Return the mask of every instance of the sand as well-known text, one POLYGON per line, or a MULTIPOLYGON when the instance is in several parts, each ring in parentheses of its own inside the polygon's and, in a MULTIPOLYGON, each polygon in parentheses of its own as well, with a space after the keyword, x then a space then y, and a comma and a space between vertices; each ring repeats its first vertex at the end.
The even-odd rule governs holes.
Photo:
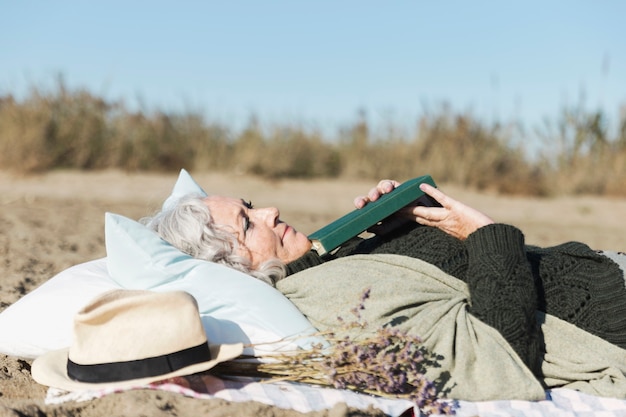
MULTIPOLYGON (((106 256, 104 241, 104 212, 113 212, 137 219, 155 211, 170 192, 177 174, 130 174, 117 171, 89 172, 59 171, 36 176, 18 177, 0 171, 0 311, 59 272, 75 264, 106 256)), ((558 244, 570 240, 582 241, 597 249, 626 250, 626 200, 591 197, 562 197, 547 199, 515 197, 475 192, 439 183, 440 188, 452 196, 487 213, 499 221, 516 225, 525 232, 527 243, 545 246, 558 244)), ((71 415, 85 417, 124 415, 178 416, 227 416, 296 417, 304 414, 255 403, 233 403, 221 400, 195 400, 171 393, 143 390, 111 395, 99 400, 51 406, 44 403, 46 388, 33 381, 30 375, 30 361, 0 354, 0 415, 17 416, 48 416, 71 415)), ((282 218, 307 234, 351 209, 353 197, 366 192, 373 184, 369 181, 267 181, 256 178, 209 173, 192 173, 197 181, 209 192, 250 199, 257 206, 273 205, 280 208, 282 218)), ((374 416, 383 414, 375 411, 362 412, 339 406, 331 410, 307 414, 311 416, 374 416)))

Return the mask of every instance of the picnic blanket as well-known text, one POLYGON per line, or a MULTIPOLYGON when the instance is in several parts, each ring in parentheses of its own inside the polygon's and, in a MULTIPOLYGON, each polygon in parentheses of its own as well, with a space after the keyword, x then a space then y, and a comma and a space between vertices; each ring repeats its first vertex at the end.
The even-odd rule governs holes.
MULTIPOLYGON (((209 375, 178 378, 155 384, 124 389, 151 389, 172 392, 198 399, 208 399, 217 398, 237 402, 254 401, 285 409, 291 409, 303 413, 333 408, 337 404, 344 403, 350 407, 365 410, 371 405, 391 417, 399 417, 408 410, 412 410, 415 416, 424 415, 409 401, 376 397, 351 391, 334 389, 295 383, 283 382, 262 383, 260 382, 225 380, 209 375)), ((546 399, 539 401, 503 400, 479 402, 456 401, 454 410, 456 415, 460 417, 480 416, 485 417, 534 417, 539 416, 562 417, 626 417, 626 400, 594 396, 569 389, 559 388, 546 391, 546 399)), ((45 402, 49 404, 58 404, 70 401, 86 401, 110 395, 121 390, 80 391, 71 393, 49 388, 45 402)))

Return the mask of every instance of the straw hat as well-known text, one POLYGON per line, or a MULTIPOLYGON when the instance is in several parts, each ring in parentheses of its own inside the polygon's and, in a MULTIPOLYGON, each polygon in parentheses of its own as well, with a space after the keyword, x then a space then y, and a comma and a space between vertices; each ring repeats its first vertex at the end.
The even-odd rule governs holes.
POLYGON ((137 290, 114 290, 97 297, 75 315, 72 347, 47 353, 35 359, 32 365, 32 376, 40 384, 70 391, 105 388, 119 388, 143 385, 176 376, 188 375, 207 370, 219 363, 240 356, 243 350, 243 344, 212 345, 208 343, 199 313, 196 300, 189 294, 183 291, 165 292, 156 292, 137 290))

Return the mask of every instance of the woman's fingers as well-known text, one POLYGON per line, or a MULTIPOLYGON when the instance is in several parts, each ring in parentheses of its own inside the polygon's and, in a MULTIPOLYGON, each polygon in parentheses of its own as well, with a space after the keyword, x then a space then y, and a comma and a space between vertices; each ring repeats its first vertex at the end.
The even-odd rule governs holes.
POLYGON ((449 206, 451 202, 456 201, 449 197, 437 188, 430 185, 430 184, 425 183, 420 184, 420 189, 425 193, 436 200, 438 202, 444 207, 449 206))
POLYGON ((400 185, 399 181, 385 179, 380 181, 379 182, 376 187, 372 188, 365 196, 357 196, 353 201, 356 208, 360 209, 370 202, 376 201, 384 194, 390 193, 392 191, 400 185))
POLYGON ((394 180, 385 179, 380 181, 379 182, 376 187, 372 188, 368 193, 368 197, 370 201, 375 201, 383 195, 389 193, 399 186, 401 184, 394 180))
POLYGON ((438 189, 424 183, 420 188, 426 193, 438 201, 443 207, 428 207, 418 206, 412 209, 412 213, 416 222, 423 225, 436 227, 451 235, 463 240, 479 228, 494 222, 489 216, 450 197, 438 189))
POLYGON ((380 193, 383 194, 389 193, 399 186, 400 184, 398 181, 386 179, 380 181, 376 188, 377 188, 380 193))
POLYGON ((369 201, 369 198, 365 196, 359 196, 354 199, 353 203, 356 208, 359 209, 363 208, 369 201))

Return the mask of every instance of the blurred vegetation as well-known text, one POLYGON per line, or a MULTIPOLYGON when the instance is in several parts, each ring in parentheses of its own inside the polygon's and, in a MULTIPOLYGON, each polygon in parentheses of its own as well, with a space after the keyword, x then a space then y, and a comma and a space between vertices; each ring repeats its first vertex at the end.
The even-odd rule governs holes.
POLYGON ((395 178, 401 180, 428 172, 439 182, 504 193, 535 195, 574 194, 586 193, 604 195, 626 196, 626 107, 617 123, 617 129, 611 129, 604 113, 586 111, 583 105, 563 109, 556 121, 547 121, 537 131, 542 143, 534 147, 531 156, 524 138, 529 136, 517 125, 485 124, 470 114, 455 112, 445 105, 420 117, 412 131, 407 133, 390 124, 381 132, 373 132, 365 114, 361 112, 355 121, 340 130, 336 138, 325 137, 320 131, 290 123, 265 127, 253 116, 243 130, 236 132, 222 124, 208 121, 198 112, 179 113, 130 111, 123 102, 108 102, 82 89, 70 91, 60 79, 51 92, 33 87, 25 99, 17 100, 10 94, 0 96, 0 169, 27 174, 61 168, 85 170, 116 168, 125 170, 178 171, 182 167, 194 171, 216 171, 253 174, 269 178, 364 178, 368 179, 395 178))

